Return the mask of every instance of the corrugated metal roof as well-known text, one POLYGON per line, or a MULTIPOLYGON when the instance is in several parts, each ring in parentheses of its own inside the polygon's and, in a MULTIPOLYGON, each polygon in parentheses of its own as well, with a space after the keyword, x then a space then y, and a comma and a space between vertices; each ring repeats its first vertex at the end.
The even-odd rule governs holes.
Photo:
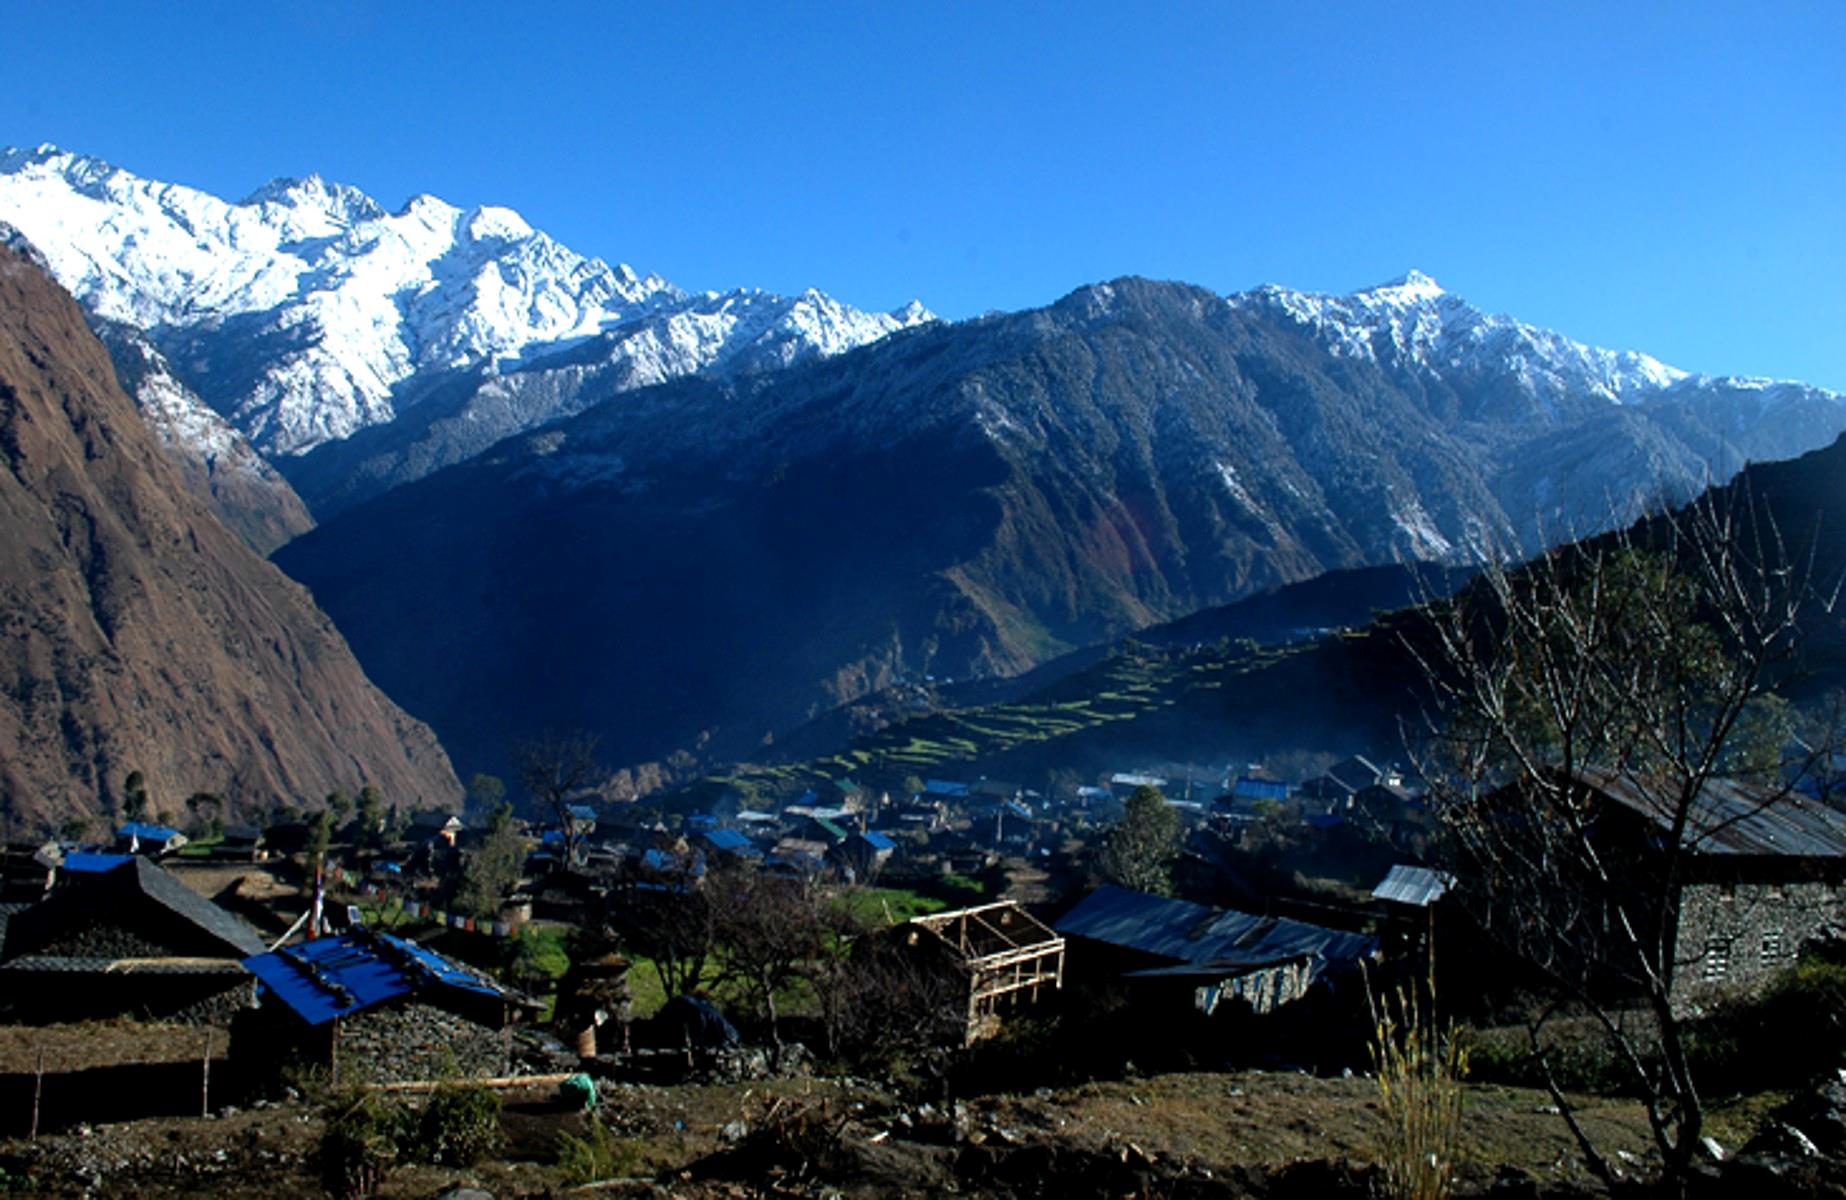
POLYGON ((1104 884, 1055 924, 1058 933, 1106 943, 1189 964, 1261 965, 1305 954, 1330 961, 1352 961, 1372 955, 1378 949, 1376 940, 1365 935, 1334 930, 1287 918, 1266 917, 1229 910, 1219 910, 1104 884))
POLYGON ((1232 790, 1232 795, 1239 799, 1287 801, 1290 795, 1290 786, 1285 782, 1247 777, 1241 777, 1236 780, 1232 790))
POLYGON ((1401 864, 1391 866, 1386 878, 1372 891, 1373 898, 1421 907, 1425 907, 1441 897, 1456 882, 1453 875, 1433 869, 1401 864))
POLYGON ((509 999, 511 995, 476 973, 416 944, 379 932, 356 930, 336 937, 320 939, 247 959, 243 963, 273 994, 310 1025, 319 1025, 404 996, 448 988, 493 998, 509 999))
MULTIPOLYGON (((1696 799, 1683 845, 1699 854, 1786 857, 1846 858, 1846 819, 1825 805, 1800 794, 1761 789, 1729 779, 1707 780, 1696 799)), ((1632 780, 1605 772, 1581 772, 1583 781, 1623 805, 1651 819, 1662 829, 1671 829, 1671 814, 1632 780)))
POLYGON ((884 834, 876 831, 868 831, 858 835, 876 851, 895 850, 896 842, 884 834))

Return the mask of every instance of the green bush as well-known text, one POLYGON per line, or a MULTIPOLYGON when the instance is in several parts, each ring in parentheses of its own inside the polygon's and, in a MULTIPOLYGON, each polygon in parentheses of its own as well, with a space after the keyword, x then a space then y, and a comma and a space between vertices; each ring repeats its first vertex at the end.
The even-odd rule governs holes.
POLYGON ((1811 955, 1778 973, 1756 993, 1734 997, 1688 1029, 1688 1055, 1703 1090, 1709 1094, 1747 1094, 1770 1089, 1797 1088, 1809 1083, 1817 1073, 1830 1074, 1846 1056, 1846 963, 1833 951, 1811 955))
POLYGON ((492 1153, 500 1144, 500 1099, 492 1090, 478 1085, 444 1084, 432 1092, 419 1120, 420 1140, 417 1157, 439 1165, 467 1166, 492 1153))
POLYGON ((415 1131, 407 1111, 367 1088, 343 1091, 331 1098, 324 1111, 325 1127, 315 1158, 324 1190, 343 1200, 371 1196, 376 1192, 386 1173, 399 1161, 401 1149, 415 1131))
POLYGON ((640 1165, 640 1150, 634 1143, 619 1138, 593 1114, 588 1121, 585 1136, 578 1137, 566 1131, 560 1131, 557 1140, 557 1158, 559 1171, 567 1183, 575 1185, 590 1183, 634 1174, 640 1165))

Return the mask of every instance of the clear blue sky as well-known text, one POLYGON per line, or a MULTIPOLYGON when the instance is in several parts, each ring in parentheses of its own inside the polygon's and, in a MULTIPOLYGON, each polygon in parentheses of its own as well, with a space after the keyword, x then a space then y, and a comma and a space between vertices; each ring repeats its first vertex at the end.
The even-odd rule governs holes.
POLYGON ((1846 390, 1846 3, 1344 4, 929 3, 516 5, 348 3, 100 4, 61 0, 14 6, 0 94, 0 143, 53 143, 237 198, 274 176, 317 173, 362 187, 390 208, 425 190, 458 204, 505 203, 571 246, 696 288, 816 286, 861 307, 890 308, 914 296, 948 317, 1044 304, 1081 283, 1133 272, 1234 291, 1263 282, 1342 292, 1419 268, 1474 302, 1605 345, 1646 350, 1687 369, 1798 378, 1846 390))

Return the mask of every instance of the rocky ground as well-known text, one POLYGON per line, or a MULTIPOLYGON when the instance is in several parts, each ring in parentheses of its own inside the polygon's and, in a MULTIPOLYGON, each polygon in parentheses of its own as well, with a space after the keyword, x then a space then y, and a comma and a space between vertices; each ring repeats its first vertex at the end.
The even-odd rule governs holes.
MULTIPOLYGON (((1004 1197, 1091 1195, 1252 1198, 1290 1195, 1367 1196, 1377 1184, 1376 1154, 1383 1129, 1374 1084, 1366 1079, 1246 1073, 1172 1075, 936 1105, 904 1101, 865 1081, 798 1079, 703 1085, 605 1084, 600 1112, 621 1161, 618 1178, 583 1185, 558 1165, 560 1133, 586 1134, 588 1118, 561 1105, 547 1087, 506 1093, 500 1154, 469 1169, 403 1166, 387 1175, 379 1194, 387 1198, 434 1198, 455 1187, 477 1188, 498 1200, 573 1194, 714 1197, 754 1195, 846 1197, 964 1195, 1004 1197)), ((0 1143, 0 1191, 58 1197, 310 1197, 322 1195, 311 1159, 322 1129, 319 1108, 303 1098, 208 1117, 148 1120, 0 1143)), ((1477 1085, 1468 1090, 1459 1191, 1465 1195, 1559 1197, 1600 1194, 1541 1092, 1477 1085)), ((1846 1083, 1747 1118, 1762 1130, 1748 1152, 1710 1169, 1705 1184, 1711 1195, 1846 1195, 1839 1156, 1846 1147, 1846 1083)), ((1620 1101, 1586 1101, 1586 1122, 1632 1178, 1646 1180, 1651 1156, 1639 1107, 1620 1101)), ((1724 1137, 1742 1136, 1722 1113, 1713 1125, 1724 1137)))

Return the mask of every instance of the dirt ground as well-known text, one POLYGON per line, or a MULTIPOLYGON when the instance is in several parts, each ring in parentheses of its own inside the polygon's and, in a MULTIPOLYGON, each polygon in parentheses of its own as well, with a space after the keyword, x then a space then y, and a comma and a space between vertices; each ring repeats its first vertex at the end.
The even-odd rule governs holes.
MULTIPOLYGON (((1372 1081, 1247 1072, 1173 1075, 972 1101, 945 1111, 898 1101, 871 1084, 826 1080, 673 1087, 620 1084, 605 1087, 602 1117, 631 1155, 630 1179, 583 1194, 676 1196, 797 1195, 1050 1195, 1084 1193, 1251 1196, 1322 1191, 1313 1181, 1326 1174, 1330 1190, 1363 1194, 1382 1128, 1372 1081)), ((303 1100, 198 1118, 149 1120, 77 1130, 33 1141, 0 1142, 0 1188, 47 1196, 312 1198, 321 1194, 309 1158, 322 1130, 317 1108, 303 1100)), ((1562 1124, 1539 1092, 1479 1086, 1469 1090, 1461 1176, 1465 1191, 1484 1192, 1510 1166, 1552 1194, 1592 1191, 1562 1124)), ((505 1094, 502 1153, 469 1169, 405 1166, 389 1174, 379 1194, 389 1200, 431 1197, 456 1182, 484 1188, 500 1199, 574 1194, 556 1166, 558 1134, 585 1132, 585 1117, 563 1110, 546 1089, 505 1094)), ((1586 1118, 1611 1151, 1640 1168, 1648 1154, 1643 1116, 1633 1105, 1591 1101, 1586 1118)))
POLYGON ((0 1074, 27 1074, 39 1069, 40 1055, 46 1072, 72 1071, 129 1064, 201 1062, 208 1049, 215 1063, 227 1057, 230 1037, 226 1029, 195 1025, 169 1025, 126 1020, 92 1021, 48 1026, 0 1025, 0 1074))

